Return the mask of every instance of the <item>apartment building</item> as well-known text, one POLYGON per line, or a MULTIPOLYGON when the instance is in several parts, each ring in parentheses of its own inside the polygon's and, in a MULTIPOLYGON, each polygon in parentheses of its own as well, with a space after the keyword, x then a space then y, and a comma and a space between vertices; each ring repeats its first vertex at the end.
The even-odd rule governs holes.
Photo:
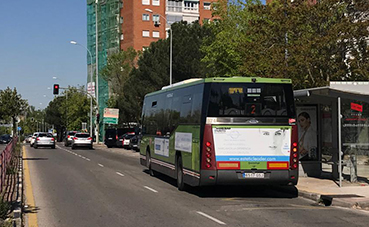
POLYGON ((129 47, 139 50, 149 46, 151 42, 166 38, 167 34, 166 30, 170 29, 170 24, 183 20, 191 23, 198 20, 202 23, 212 19, 211 11, 212 3, 217 0, 129 0, 123 0, 123 6, 121 10, 120 19, 122 22, 121 26, 120 49, 126 50, 129 47))
MULTIPOLYGON (((88 56, 88 76, 92 70, 93 75, 93 81, 96 85, 95 92, 99 106, 98 111, 101 117, 104 110, 107 106, 107 102, 109 98, 109 84, 100 76, 96 76, 104 67, 107 63, 108 56, 113 53, 132 47, 137 50, 142 50, 148 47, 151 43, 167 37, 167 31, 172 23, 180 21, 186 21, 190 23, 198 20, 202 23, 212 20, 212 4, 218 0, 87 0, 87 47, 90 51, 92 55, 92 63, 88 56), (96 68, 96 59, 98 63, 96 68)), ((101 120, 100 122, 100 135, 103 134, 101 120)), ((89 83, 89 76, 86 77, 89 83)))

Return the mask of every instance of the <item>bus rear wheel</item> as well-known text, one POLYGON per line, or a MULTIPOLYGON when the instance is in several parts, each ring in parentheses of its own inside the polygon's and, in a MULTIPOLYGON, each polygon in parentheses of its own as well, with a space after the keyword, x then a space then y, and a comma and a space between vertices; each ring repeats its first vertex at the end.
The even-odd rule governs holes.
POLYGON ((179 191, 184 191, 186 190, 186 186, 184 182, 184 175, 183 170, 182 159, 180 155, 177 159, 177 167, 176 165, 177 173, 177 187, 179 191))

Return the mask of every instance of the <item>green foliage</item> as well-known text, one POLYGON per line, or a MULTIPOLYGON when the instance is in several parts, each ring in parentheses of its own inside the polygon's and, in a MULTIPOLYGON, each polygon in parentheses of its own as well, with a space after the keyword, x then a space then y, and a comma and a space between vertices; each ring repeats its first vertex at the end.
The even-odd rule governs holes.
MULTIPOLYGON (((170 36, 164 40, 159 40, 150 44, 149 48, 142 52, 137 63, 137 68, 133 67, 129 76, 124 82, 117 83, 122 89, 123 96, 114 95, 109 101, 109 107, 116 107, 120 109, 120 123, 135 122, 139 122, 144 96, 148 93, 159 89, 169 84, 170 66, 170 36)), ((199 50, 203 42, 204 38, 212 36, 212 31, 209 26, 202 26, 197 22, 190 24, 183 22, 178 22, 171 25, 173 36, 173 59, 172 66, 173 78, 173 83, 181 81, 186 79, 193 78, 205 77, 205 67, 201 60, 205 55, 199 50)), ((119 64, 114 67, 119 69, 119 64)))
POLYGON ((0 119, 11 119, 13 124, 13 133, 16 134, 16 118, 22 114, 23 114, 28 105, 27 101, 21 98, 21 95, 17 93, 17 91, 15 87, 13 90, 8 87, 4 90, 0 90, 0 119))
POLYGON ((4 199, 0 199, 0 217, 1 219, 5 219, 11 207, 9 203, 5 201, 2 200, 4 199))
POLYGON ((19 126, 22 128, 21 133, 23 135, 27 135, 31 134, 36 131, 40 131, 41 125, 45 120, 44 121, 45 115, 45 110, 36 110, 34 106, 28 106, 24 113, 24 118, 19 122, 19 126))
MULTIPOLYGON (((59 96, 55 97, 49 104, 45 110, 46 113, 45 120, 47 123, 52 124, 57 131, 60 136, 63 131, 68 130, 81 130, 82 126, 82 122, 89 122, 90 105, 90 101, 86 94, 83 86, 78 88, 76 87, 68 87, 68 89, 59 96)), ((61 139, 59 136, 59 140, 61 139)), ((92 104, 95 105, 95 103, 92 104)))
POLYGON ((10 128, 2 126, 0 128, 0 135, 6 134, 10 134, 11 132, 10 128))
POLYGON ((292 78, 295 88, 302 88, 325 85, 332 80, 367 80, 369 76, 368 70, 369 64, 369 52, 367 38, 369 34, 368 29, 369 25, 368 16, 369 1, 335 0, 322 0, 314 5, 304 0, 287 1, 283 0, 276 0, 265 6, 254 0, 241 1, 219 2, 220 6, 215 13, 223 19, 219 22, 211 25, 216 35, 214 39, 210 39, 201 49, 207 54, 202 61, 206 63, 212 75, 219 76, 223 75, 230 76, 240 75, 268 77, 277 77, 292 78))

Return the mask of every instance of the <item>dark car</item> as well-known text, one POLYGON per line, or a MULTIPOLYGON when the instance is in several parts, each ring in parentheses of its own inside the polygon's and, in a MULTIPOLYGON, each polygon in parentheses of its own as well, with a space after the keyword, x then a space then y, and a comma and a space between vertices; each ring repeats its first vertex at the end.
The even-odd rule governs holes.
POLYGON ((135 151, 139 151, 140 149, 140 141, 142 136, 140 135, 134 135, 130 140, 129 148, 135 150, 135 151))
POLYGON ((11 141, 12 137, 10 135, 6 134, 2 135, 0 137, 0 144, 7 144, 11 141))
POLYGON ((113 128, 111 129, 106 129, 105 132, 105 136, 104 143, 108 148, 115 147, 116 147, 120 137, 124 134, 125 134, 127 130, 123 128, 117 128, 119 129, 113 128))

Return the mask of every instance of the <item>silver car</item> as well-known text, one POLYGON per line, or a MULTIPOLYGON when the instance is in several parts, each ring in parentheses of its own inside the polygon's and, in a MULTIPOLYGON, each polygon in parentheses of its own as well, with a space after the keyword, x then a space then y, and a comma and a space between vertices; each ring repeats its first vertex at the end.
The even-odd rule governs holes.
POLYGON ((30 145, 32 148, 35 142, 36 138, 40 132, 34 132, 34 133, 31 138, 30 141, 30 145))
POLYGON ((93 147, 93 140, 90 136, 89 134, 85 133, 76 133, 73 138, 73 140, 71 144, 72 149, 75 149, 77 147, 88 147, 90 149, 94 148, 93 147))
POLYGON ((50 147, 53 149, 55 149, 55 140, 52 134, 48 133, 44 132, 46 133, 38 133, 38 135, 35 140, 33 146, 36 149, 43 146, 50 147))

